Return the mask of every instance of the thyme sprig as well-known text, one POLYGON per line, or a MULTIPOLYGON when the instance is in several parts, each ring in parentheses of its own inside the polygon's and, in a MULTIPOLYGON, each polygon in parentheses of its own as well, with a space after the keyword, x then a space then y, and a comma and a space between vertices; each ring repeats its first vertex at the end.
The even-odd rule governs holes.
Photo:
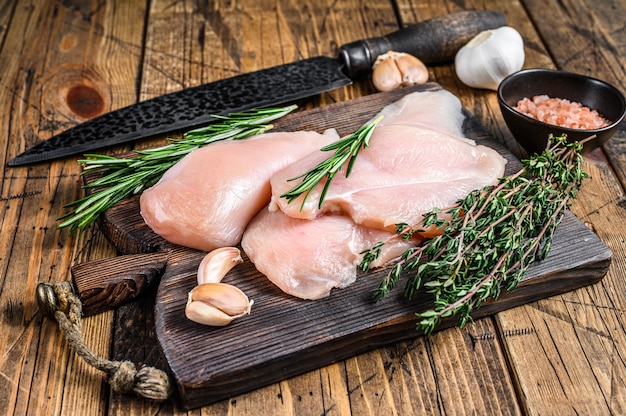
MULTIPOLYGON (((581 183, 587 175, 581 168, 583 158, 580 154, 584 142, 568 143, 565 135, 551 137, 548 148, 541 153, 522 161, 522 169, 515 174, 501 179, 498 184, 474 191, 451 208, 425 213, 422 223, 412 227, 405 224, 397 224, 397 233, 408 239, 414 233, 434 225, 444 233, 406 251, 398 261, 388 266, 391 270, 374 293, 376 298, 383 299, 401 277, 407 274, 408 278, 405 288, 405 296, 412 299, 421 288, 434 296, 434 307, 418 314, 418 328, 429 335, 443 319, 457 316, 460 327, 472 320, 471 313, 489 298, 498 299, 502 289, 511 290, 522 280, 528 267, 537 260, 545 259, 551 248, 552 237, 567 208, 576 197, 581 183)), ((378 244, 365 252, 361 268, 367 270, 380 251, 382 245, 378 244)))
POLYGON ((302 210, 309 195, 316 187, 320 183, 324 180, 326 180, 322 191, 319 198, 318 207, 320 209, 332 181, 339 170, 347 163, 346 173, 345 176, 349 176, 360 150, 369 146, 369 142, 377 124, 385 117, 381 115, 362 126, 352 134, 320 149, 322 151, 335 151, 334 154, 306 172, 293 178, 288 179, 288 181, 294 181, 302 178, 302 181, 292 189, 282 194, 280 197, 285 198, 291 203, 303 194, 305 195, 301 205, 302 210))
POLYGON ((73 210, 59 218, 59 228, 67 227, 73 232, 83 229, 94 223, 102 213, 126 197, 137 194, 156 183, 164 173, 186 155, 196 149, 218 141, 245 139, 265 132, 273 128, 271 122, 293 111, 298 106, 292 105, 287 107, 258 109, 242 112, 231 113, 227 116, 213 115, 217 121, 207 126, 186 132, 181 139, 168 139, 170 143, 161 147, 144 150, 135 150, 136 157, 120 158, 105 155, 93 154, 85 155, 86 159, 78 160, 85 168, 82 174, 100 173, 100 177, 82 188, 94 191, 84 197, 64 206, 73 210))

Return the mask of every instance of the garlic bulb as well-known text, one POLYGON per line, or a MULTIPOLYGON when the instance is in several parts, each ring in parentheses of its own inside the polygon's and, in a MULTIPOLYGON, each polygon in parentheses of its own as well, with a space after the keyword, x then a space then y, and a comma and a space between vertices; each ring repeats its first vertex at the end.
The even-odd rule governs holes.
POLYGON ((463 83, 470 87, 497 90, 500 81, 507 76, 522 69, 525 58, 523 40, 518 31, 511 27, 505 26, 496 29, 483 31, 477 35, 458 51, 455 58, 455 67, 457 76, 463 83))
POLYGON ((406 86, 422 84, 426 82, 429 76, 427 68, 421 60, 409 54, 401 52, 389 51, 379 56, 378 56, 372 68, 372 81, 377 90, 382 91, 388 91, 406 86))

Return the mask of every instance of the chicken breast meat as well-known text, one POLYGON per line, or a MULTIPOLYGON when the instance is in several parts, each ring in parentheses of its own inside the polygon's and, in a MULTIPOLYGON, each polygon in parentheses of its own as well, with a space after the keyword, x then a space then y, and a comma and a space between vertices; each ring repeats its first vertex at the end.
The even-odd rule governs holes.
POLYGON ((339 137, 333 128, 322 134, 310 131, 292 132, 269 132, 246 140, 215 143, 193 151, 166 172, 157 184, 143 192, 140 199, 140 208, 143 219, 153 231, 172 243, 205 251, 238 244, 248 223, 270 200, 271 191, 269 181, 273 174, 314 150, 336 141, 339 137))

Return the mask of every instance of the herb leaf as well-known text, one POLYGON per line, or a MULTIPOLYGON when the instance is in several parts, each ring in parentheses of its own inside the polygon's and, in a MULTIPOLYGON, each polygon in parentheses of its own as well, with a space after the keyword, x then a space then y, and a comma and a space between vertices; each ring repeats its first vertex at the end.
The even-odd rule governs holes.
POLYGON ((324 199, 335 175, 347 162, 346 177, 350 175, 357 157, 361 149, 369 146, 370 139, 377 124, 382 120, 383 116, 381 115, 372 121, 364 125, 352 134, 333 143, 322 148, 321 151, 330 151, 335 150, 334 154, 306 172, 287 181, 293 181, 302 178, 302 181, 292 189, 282 194, 280 197, 285 198, 291 203, 303 194, 305 195, 301 205, 302 210, 308 196, 316 187, 320 183, 325 179, 326 180, 319 199, 318 208, 321 208, 324 199))
POLYGON ((89 154, 77 162, 86 167, 82 175, 95 172, 102 173, 98 179, 83 187, 94 192, 65 206, 74 209, 57 219, 62 221, 57 227, 62 228, 68 227, 72 233, 85 228, 92 224, 105 211, 127 196, 138 194, 144 189, 153 185, 162 177, 165 172, 191 151, 217 141, 245 139, 262 133, 274 127, 269 123, 295 110, 297 105, 278 108, 268 108, 232 113, 227 116, 213 116, 217 121, 207 126, 186 132, 181 139, 168 139, 170 143, 161 147, 144 150, 135 150, 136 156, 129 158, 118 158, 105 155, 89 154))
MULTIPOLYGON (((576 197, 582 180, 588 176, 581 168, 583 159, 580 153, 583 142, 568 143, 565 135, 552 137, 546 150, 523 161, 521 170, 512 176, 501 178, 499 184, 474 191, 458 202, 456 207, 425 213, 422 223, 412 227, 398 223, 397 230, 399 235, 409 235, 430 223, 437 223, 444 230, 442 234, 407 250, 399 260, 389 265, 390 272, 374 292, 376 298, 383 299, 401 277, 408 275, 404 296, 411 298, 421 289, 434 296, 434 308, 418 313, 418 329, 429 335, 443 319, 456 316, 461 327, 472 320, 471 314, 488 298, 497 299, 502 289, 511 290, 522 280, 528 267, 535 261, 543 259, 549 254, 553 234, 568 207, 576 197)), ((380 251, 380 244, 363 252, 366 261, 360 264, 361 270, 367 270, 380 251)))

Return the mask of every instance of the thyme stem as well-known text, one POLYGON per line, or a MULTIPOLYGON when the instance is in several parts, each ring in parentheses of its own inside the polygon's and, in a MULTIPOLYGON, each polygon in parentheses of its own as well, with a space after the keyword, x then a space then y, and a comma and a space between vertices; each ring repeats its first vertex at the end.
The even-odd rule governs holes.
MULTIPOLYGON (((583 159, 580 153, 584 142, 568 143, 565 135, 552 137, 545 151, 522 162, 522 169, 515 174, 501 179, 499 184, 471 192, 454 207, 425 214, 422 222, 413 227, 402 224, 397 226, 398 234, 409 235, 433 224, 443 230, 442 234, 408 249, 399 260, 387 266, 390 270, 373 294, 379 299, 383 299, 401 277, 408 275, 404 296, 411 298, 421 289, 434 296, 434 307, 418 313, 418 329, 429 335, 443 319, 456 316, 461 327, 472 319, 471 314, 488 298, 497 299, 502 289, 511 290, 522 280, 529 265, 546 257, 549 253, 553 234, 587 174, 581 168, 583 159)), ((380 243, 374 251, 366 250, 367 263, 360 266, 364 271, 380 251, 380 243)))

